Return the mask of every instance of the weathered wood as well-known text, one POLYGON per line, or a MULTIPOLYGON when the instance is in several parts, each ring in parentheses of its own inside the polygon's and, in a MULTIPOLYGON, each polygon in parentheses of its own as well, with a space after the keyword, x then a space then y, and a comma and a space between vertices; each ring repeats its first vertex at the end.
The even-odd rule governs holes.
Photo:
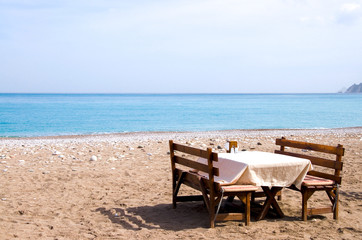
POLYGON ((312 170, 308 172, 308 175, 315 176, 315 177, 319 177, 332 180, 339 184, 341 183, 342 178, 334 175, 320 172, 318 171, 312 170))
POLYGON ((276 145, 284 146, 301 149, 305 149, 314 151, 327 153, 334 154, 341 156, 345 155, 344 154, 344 148, 342 147, 336 147, 325 145, 312 143, 296 141, 284 139, 276 139, 276 145))
POLYGON ((339 216, 339 203, 338 198, 339 200, 339 193, 337 188, 335 191, 334 189, 334 196, 335 194, 334 203, 334 210, 332 207, 333 211, 333 218, 336 220, 338 220, 339 216))
MULTIPOLYGON (((258 191, 254 193, 253 193, 252 197, 255 198, 259 198, 264 197, 266 196, 264 192, 265 191, 258 191)), ((276 193, 276 196, 278 196, 278 201, 280 196, 281 198, 282 192, 282 191, 280 191, 276 193)))
MULTIPOLYGON (((249 192, 246 194, 246 198, 245 201, 247 202, 244 202, 245 206, 245 224, 248 225, 250 224, 250 217, 251 205, 250 201, 251 203, 251 194, 253 193, 249 192)), ((240 199, 241 199, 240 195, 238 195, 240 199)))
POLYGON ((307 213, 307 215, 315 215, 329 213, 333 213, 333 211, 332 207, 325 207, 323 208, 308 208, 307 213))
MULTIPOLYGON (((341 155, 337 155, 336 158, 336 162, 342 162, 342 156, 341 155)), ((335 171, 335 175, 338 176, 340 176, 340 173, 341 169, 336 169, 335 171)), ((343 145, 338 145, 338 148, 342 148, 344 151, 343 145)))
POLYGON ((271 205, 273 206, 273 208, 276 212, 279 217, 284 217, 284 213, 283 213, 275 199, 276 194, 283 189, 281 188, 283 187, 270 187, 272 188, 266 187, 262 187, 263 190, 267 198, 265 202, 264 203, 262 210, 258 217, 257 216, 256 220, 260 220, 265 218, 266 215, 269 210, 271 205))
MULTIPOLYGON (((174 150, 178 151, 192 155, 207 159, 208 157, 208 152, 204 150, 191 147, 183 145, 177 144, 173 144, 173 146, 174 150)), ((217 156, 217 155, 215 152, 212 156, 213 158, 217 156)), ((213 161, 217 161, 217 159, 213 161)))
POLYGON ((186 174, 183 180, 183 183, 188 186, 197 190, 201 190, 200 183, 200 179, 201 179, 200 175, 185 172, 186 174))
POLYGON ((245 215, 241 213, 219 213, 216 218, 217 221, 221 221, 238 220, 245 220, 245 215))
POLYGON ((231 214, 215 216, 215 210, 217 205, 222 201, 222 197, 229 195, 237 196, 246 201, 246 210, 245 224, 248 225, 250 221, 250 196, 253 191, 249 188, 248 191, 243 190, 230 192, 224 195, 223 195, 220 184, 214 181, 214 177, 219 175, 219 169, 213 166, 213 162, 218 161, 218 157, 217 153, 213 153, 211 148, 208 148, 207 151, 177 144, 170 141, 170 153, 172 173, 173 189, 173 205, 176 206, 176 202, 193 201, 198 201, 203 200, 209 212, 210 227, 215 227, 215 219, 232 220, 241 220, 241 214, 231 214), (185 185, 197 190, 201 191, 202 195, 192 196, 177 196, 179 192, 181 185, 185 185), (195 160, 188 159, 177 155, 175 155, 175 151, 182 152, 197 157, 201 157, 207 159, 207 164, 200 163, 195 160), (204 176, 192 171, 187 171, 177 167, 180 165, 206 173, 206 176, 204 176))
POLYGON ((334 175, 327 173, 313 170, 308 172, 308 176, 309 175, 326 179, 333 180, 334 184, 319 185, 303 184, 300 190, 296 188, 291 187, 291 189, 299 191, 302 193, 302 219, 306 221, 308 215, 320 214, 333 212, 334 219, 338 219, 338 210, 339 206, 338 195, 338 186, 341 182, 342 178, 340 177, 340 173, 343 167, 342 157, 344 154, 345 149, 340 144, 336 147, 318 144, 303 142, 288 140, 283 137, 282 139, 277 139, 276 144, 281 146, 280 151, 275 149, 275 153, 287 155, 297 157, 309 159, 312 163, 312 164, 333 169, 335 169, 334 175), (327 194, 332 204, 332 207, 316 208, 309 208, 307 203, 309 199, 315 191, 326 191, 327 194), (337 157, 335 161, 328 159, 296 153, 286 152, 284 146, 295 148, 304 149, 308 149, 313 151, 326 153, 333 154, 337 157))
MULTIPOLYGON (((180 187, 183 182, 183 178, 185 177, 185 173, 183 171, 178 177, 177 183, 175 189, 174 187, 173 196, 176 197, 179 191, 180 187)), ((174 208, 176 207, 175 205, 174 208)))
MULTIPOLYGON (((170 155, 171 162, 172 180, 172 185, 173 193, 176 187, 177 182, 176 181, 176 168, 174 160, 174 156, 173 141, 171 140, 169 141, 170 155)), ((177 201, 174 194, 173 195, 172 200, 173 204, 173 208, 176 208, 176 205, 177 201)))
POLYGON ((281 154, 296 157, 300 158, 304 158, 310 160, 313 165, 316 165, 325 167, 338 170, 342 170, 343 164, 343 162, 339 162, 334 160, 326 159, 318 157, 316 157, 308 155, 295 153, 276 150, 274 152, 278 154, 281 154))
POLYGON ((305 189, 302 189, 302 219, 303 221, 307 221, 308 214, 307 210, 308 212, 308 198, 309 198, 306 193, 305 189))
MULTIPOLYGON (((183 165, 196 170, 201 171, 205 173, 209 173, 209 166, 205 164, 200 163, 193 160, 188 159, 178 156, 174 156, 174 161, 175 163, 183 165)), ((214 167, 213 167, 212 171, 215 176, 219 176, 219 169, 214 167)))

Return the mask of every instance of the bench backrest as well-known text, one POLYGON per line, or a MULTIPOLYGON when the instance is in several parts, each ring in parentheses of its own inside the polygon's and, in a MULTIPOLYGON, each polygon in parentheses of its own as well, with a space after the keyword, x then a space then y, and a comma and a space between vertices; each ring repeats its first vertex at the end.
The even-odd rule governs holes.
POLYGON ((334 174, 327 173, 319 171, 313 170, 308 172, 308 174, 313 176, 320 177, 332 180, 341 185, 341 178, 340 173, 343 167, 342 156, 344 156, 344 152, 345 150, 342 145, 338 144, 336 147, 332 146, 325 145, 312 143, 289 140, 283 137, 280 139, 276 139, 276 145, 280 145, 280 150, 275 150, 275 153, 287 155, 302 158, 309 159, 313 165, 321 166, 325 168, 334 169, 334 174), (301 153, 288 152, 286 147, 293 148, 301 149, 318 152, 335 155, 335 159, 333 160, 322 157, 319 157, 301 153))
POLYGON ((211 148, 207 148, 207 150, 203 150, 175 143, 171 140, 169 141, 170 149, 171 165, 173 173, 177 172, 180 168, 177 165, 181 165, 185 167, 191 172, 202 172, 207 174, 209 179, 205 178, 208 183, 210 189, 215 190, 217 186, 214 181, 214 176, 219 176, 219 169, 213 166, 213 162, 218 161, 218 154, 213 152, 211 148), (207 165, 197 161, 199 157, 207 160, 207 165))

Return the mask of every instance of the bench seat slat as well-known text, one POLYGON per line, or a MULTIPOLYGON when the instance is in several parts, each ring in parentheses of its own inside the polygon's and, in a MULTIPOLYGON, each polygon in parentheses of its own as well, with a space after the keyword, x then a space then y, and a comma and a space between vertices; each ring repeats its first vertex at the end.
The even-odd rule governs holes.
POLYGON ((306 176, 303 181, 302 184, 306 186, 319 186, 332 185, 336 183, 332 180, 318 177, 309 175, 306 175, 306 176))
POLYGON ((225 191, 223 192, 240 192, 251 191, 255 191, 259 188, 257 186, 249 185, 229 185, 227 186, 221 186, 221 189, 225 191))
POLYGON ((341 184, 341 179, 342 179, 341 177, 330 174, 320 172, 312 170, 313 171, 309 171, 308 174, 309 175, 317 177, 326 178, 324 179, 329 179, 336 182, 336 183, 341 184))

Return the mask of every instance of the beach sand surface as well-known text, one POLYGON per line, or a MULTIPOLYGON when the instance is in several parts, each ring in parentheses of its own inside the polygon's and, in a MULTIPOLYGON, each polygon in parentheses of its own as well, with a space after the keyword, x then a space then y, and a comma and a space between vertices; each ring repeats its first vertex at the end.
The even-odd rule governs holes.
MULTIPOLYGON (((361 223, 362 219, 362 128, 345 128, 341 129, 297 130, 241 130, 198 132, 157 132, 30 138, 0 138, 0 239, 361 239, 362 233, 361 223), (226 152, 217 146, 223 147, 227 140, 237 140, 240 150, 273 152, 277 147, 274 140, 283 136, 292 139, 330 145, 343 144, 346 149, 342 174, 343 178, 340 190, 340 212, 338 221, 333 220, 332 214, 317 215, 305 222, 301 221, 301 194, 290 190, 284 190, 280 205, 286 216, 282 219, 269 215, 263 220, 255 222, 253 212, 250 227, 236 221, 218 222, 215 228, 209 228, 208 214, 202 202, 179 203, 176 209, 172 209, 170 160, 168 140, 204 149, 211 147, 217 152, 226 152)), ((313 204, 322 204, 328 199, 327 194, 312 196, 313 204)), ((199 193, 184 186, 180 191, 181 194, 199 193)))

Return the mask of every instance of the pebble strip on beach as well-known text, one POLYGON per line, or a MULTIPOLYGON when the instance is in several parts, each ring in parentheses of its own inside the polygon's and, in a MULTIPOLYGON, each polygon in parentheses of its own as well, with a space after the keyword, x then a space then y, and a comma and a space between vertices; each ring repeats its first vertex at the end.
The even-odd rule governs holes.
MULTIPOLYGON (((247 239, 272 238, 279 239, 355 239, 362 234, 361 183, 362 127, 355 128, 325 129, 240 130, 213 131, 203 132, 147 132, 68 136, 23 138, 0 138, 0 213, 0 236, 4 239, 109 239, 213 239, 217 238, 232 239, 240 238, 247 239), (330 217, 319 216, 307 222, 300 221, 300 193, 286 191, 280 204, 287 217, 280 219, 269 218, 246 227, 238 222, 219 223, 215 229, 208 229, 207 213, 202 203, 181 203, 176 210, 171 208, 171 178, 168 139, 202 149, 210 147, 216 152, 225 152, 224 146, 227 140, 238 140, 239 150, 272 152, 276 149, 275 139, 283 136, 292 139, 331 145, 343 144, 346 150, 342 175, 340 220, 336 222, 330 217)), ((182 188, 187 193, 194 191, 182 188)))

